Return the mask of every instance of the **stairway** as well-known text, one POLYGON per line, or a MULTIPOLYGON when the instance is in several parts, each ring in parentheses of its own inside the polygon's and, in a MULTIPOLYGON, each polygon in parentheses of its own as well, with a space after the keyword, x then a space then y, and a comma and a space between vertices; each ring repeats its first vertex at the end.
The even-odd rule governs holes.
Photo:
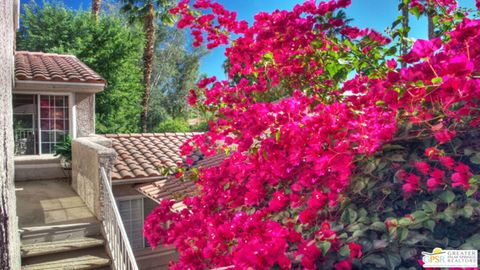
POLYGON ((66 270, 101 269, 110 269, 110 259, 105 250, 105 241, 100 233, 100 223, 79 224, 71 224, 64 226, 51 226, 31 228, 24 228, 21 234, 22 248, 21 246, 22 258, 22 269, 27 270, 51 270, 62 269, 66 270))
POLYGON ((111 261, 106 250, 106 243, 101 232, 102 225, 76 193, 72 189, 67 181, 57 180, 44 180, 40 181, 32 181, 16 182, 17 208, 17 213, 19 217, 19 223, 21 243, 22 270, 72 270, 95 269, 111 269, 111 261))

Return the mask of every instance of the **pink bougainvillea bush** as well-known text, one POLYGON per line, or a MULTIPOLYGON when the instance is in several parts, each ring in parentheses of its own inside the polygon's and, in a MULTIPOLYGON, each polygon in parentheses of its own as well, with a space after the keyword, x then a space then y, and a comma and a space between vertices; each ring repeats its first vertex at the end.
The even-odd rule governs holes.
MULTIPOLYGON (((430 251, 435 247, 480 249, 480 211, 477 192, 480 155, 479 133, 480 61, 480 21, 457 10, 455 1, 405 1, 416 16, 428 9, 434 13, 438 38, 414 41, 408 54, 398 57, 397 48, 403 37, 395 34, 390 38, 370 29, 362 29, 349 25, 343 9, 350 4, 349 0, 323 2, 307 1, 291 10, 257 14, 252 25, 236 19, 236 14, 209 0, 197 0, 192 6, 185 0, 171 11, 179 17, 178 26, 190 28, 196 45, 206 44, 210 48, 226 45, 228 80, 220 81, 214 77, 201 80, 191 92, 189 104, 216 116, 210 123, 210 131, 191 140, 182 150, 185 157, 197 150, 208 156, 222 152, 227 156, 218 167, 190 171, 184 181, 196 181, 198 194, 184 199, 185 209, 173 211, 174 200, 164 200, 145 222, 145 234, 151 245, 174 245, 180 253, 180 259, 171 265, 172 269, 211 269, 221 267, 240 269, 420 269, 421 251, 430 251)), ((398 24, 394 23, 391 33, 400 33, 398 24)))

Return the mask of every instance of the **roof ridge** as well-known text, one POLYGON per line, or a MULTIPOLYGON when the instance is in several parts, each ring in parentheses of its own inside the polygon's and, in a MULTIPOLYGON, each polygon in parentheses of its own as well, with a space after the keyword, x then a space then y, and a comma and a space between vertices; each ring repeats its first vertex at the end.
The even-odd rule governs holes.
POLYGON ((16 51, 15 54, 32 55, 52 56, 67 57, 73 57, 78 59, 75 55, 71 54, 67 54, 51 53, 47 53, 38 51, 34 52, 28 51, 16 51))

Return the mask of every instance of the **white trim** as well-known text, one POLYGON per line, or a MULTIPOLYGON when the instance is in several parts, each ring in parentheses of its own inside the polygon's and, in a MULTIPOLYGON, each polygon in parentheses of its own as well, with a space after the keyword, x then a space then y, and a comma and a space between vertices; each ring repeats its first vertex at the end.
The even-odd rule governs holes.
POLYGON ((77 137, 77 125, 76 121, 77 117, 76 95, 74 94, 73 93, 70 99, 69 97, 69 108, 71 111, 70 115, 71 119, 70 118, 71 128, 71 133, 72 139, 78 138, 77 137))
POLYGON ((33 90, 50 91, 59 92, 64 91, 80 93, 96 93, 101 92, 105 89, 106 85, 105 83, 69 82, 47 81, 43 81, 21 80, 15 79, 15 86, 14 91, 35 91, 33 90))
POLYGON ((42 138, 40 114, 40 95, 36 94, 35 94, 37 101, 36 105, 37 107, 37 130, 38 136, 37 147, 37 154, 40 155, 42 154, 42 138))

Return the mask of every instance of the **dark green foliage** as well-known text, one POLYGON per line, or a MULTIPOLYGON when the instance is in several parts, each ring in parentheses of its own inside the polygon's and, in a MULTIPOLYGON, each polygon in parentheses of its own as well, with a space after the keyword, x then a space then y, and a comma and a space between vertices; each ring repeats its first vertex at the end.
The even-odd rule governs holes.
POLYGON ((209 130, 209 125, 207 121, 204 121, 200 123, 191 127, 190 130, 193 132, 205 132, 209 130))
POLYGON ((66 163, 70 163, 72 159, 72 137, 69 135, 67 135, 64 140, 63 142, 57 143, 54 147, 54 152, 55 152, 54 156, 59 156, 63 158, 66 163))
MULTIPOLYGON (((466 163, 473 169, 474 176, 470 180, 471 190, 467 191, 447 188, 436 190, 432 192, 419 192, 406 199, 402 190, 402 181, 398 179, 396 173, 399 167, 409 166, 409 161, 422 160, 424 149, 433 145, 433 139, 416 137, 397 141, 393 144, 388 144, 375 156, 361 163, 352 181, 352 185, 345 196, 345 200, 340 206, 339 213, 343 213, 339 221, 334 226, 342 239, 348 242, 355 242, 362 245, 363 256, 353 262, 356 269, 395 269, 399 270, 420 269, 418 262, 422 257, 421 251, 431 252, 435 248, 439 247, 445 249, 480 249, 480 203, 474 193, 478 189, 480 168, 475 166, 477 151, 474 147, 469 146, 469 142, 474 142, 476 139, 463 135, 459 139, 452 141, 452 144, 443 148, 447 152, 453 152, 458 153, 457 160, 466 163)), ((340 256, 348 256, 348 250, 340 251, 340 256)), ((479 138, 477 132, 473 138, 479 138)))
POLYGON ((81 60, 107 80, 107 87, 104 92, 97 94, 96 106, 97 118, 96 127, 98 133, 114 133, 139 132, 139 115, 141 111, 142 83, 142 71, 141 62, 144 40, 142 32, 138 27, 126 25, 124 18, 118 15, 112 14, 101 16, 97 23, 92 18, 90 12, 69 10, 59 4, 44 3, 43 8, 33 2, 25 5, 22 17, 22 25, 17 36, 18 50, 40 51, 75 55, 81 60))

